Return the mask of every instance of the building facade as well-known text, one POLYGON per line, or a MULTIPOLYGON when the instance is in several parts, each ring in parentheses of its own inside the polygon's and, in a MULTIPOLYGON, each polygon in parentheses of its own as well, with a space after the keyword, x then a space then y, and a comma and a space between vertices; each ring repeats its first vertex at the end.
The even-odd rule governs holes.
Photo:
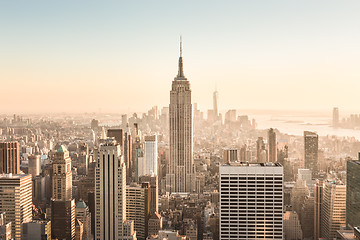
POLYGON ((123 231, 123 225, 126 218, 126 166, 124 162, 123 157, 121 154, 120 145, 111 139, 107 139, 105 143, 101 144, 99 148, 98 158, 96 163, 95 174, 95 239, 99 240, 112 239, 123 239, 124 236, 123 231))
POLYGON ((350 228, 360 226, 360 162, 359 160, 356 160, 352 161, 347 161, 347 173, 346 206, 346 223, 348 228, 350 228))
POLYGON ((283 239, 283 168, 280 164, 274 163, 270 163, 266 164, 262 163, 236 163, 219 166, 220 181, 219 185, 220 191, 220 222, 219 226, 220 235, 220 239, 283 239))
POLYGON ((168 169, 166 177, 167 192, 195 192, 195 176, 193 158, 193 128, 192 105, 190 83, 184 75, 183 68, 183 63, 181 46, 180 42, 180 53, 178 74, 174 79, 172 83, 172 88, 170 92, 169 118, 170 124, 170 159, 168 169))
POLYGON ((20 154, 19 143, 17 142, 1 142, 0 145, 0 173, 7 173, 20 174, 20 154))
POLYGON ((317 174, 318 154, 318 136, 315 132, 305 131, 304 132, 304 154, 305 168, 311 170, 313 174, 317 174))
POLYGON ((0 174, 0 212, 5 212, 5 223, 11 223, 11 233, 12 237, 16 240, 20 240, 22 236, 21 233, 21 224, 32 221, 32 178, 30 174, 13 174, 0 174))

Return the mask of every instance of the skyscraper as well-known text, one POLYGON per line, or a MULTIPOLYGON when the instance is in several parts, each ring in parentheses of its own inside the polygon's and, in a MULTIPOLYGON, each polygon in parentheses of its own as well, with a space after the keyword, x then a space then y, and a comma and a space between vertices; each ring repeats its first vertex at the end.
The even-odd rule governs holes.
POLYGON ((158 191, 159 193, 158 186, 158 176, 153 174, 154 175, 145 175, 140 177, 139 180, 139 184, 146 183, 146 182, 150 184, 150 194, 149 192, 150 198, 150 214, 153 214, 154 212, 158 212, 158 191))
POLYGON ((8 173, 19 174, 20 172, 20 156, 19 143, 17 142, 1 142, 0 145, 0 173, 8 173))
POLYGON ((117 142, 112 139, 107 139, 106 142, 100 145, 98 157, 96 164, 95 175, 95 239, 101 240, 110 239, 123 239, 123 225, 126 219, 126 167, 121 153, 120 146, 117 142))
POLYGON ((277 149, 276 134, 274 130, 275 129, 270 128, 268 131, 268 140, 269 150, 268 149, 269 160, 267 161, 272 162, 277 162, 277 149))
POLYGON ((5 218, 6 224, 11 222, 11 232, 12 237, 16 240, 21 240, 21 235, 22 223, 28 222, 32 221, 32 179, 30 174, 13 174, 0 174, 0 213, 5 212, 5 218))
POLYGON ((359 160, 347 161, 347 183, 346 196, 347 194, 346 201, 346 224, 348 228, 359 226, 360 226, 360 158, 359 160))
POLYGON ((213 107, 214 121, 217 121, 219 115, 218 108, 218 92, 216 89, 213 93, 213 107))
POLYGON ((170 125, 170 160, 168 168, 168 173, 166 178, 167 191, 172 192, 195 192, 195 178, 193 158, 193 135, 192 112, 192 107, 190 83, 184 75, 183 68, 182 49, 181 40, 180 42, 180 48, 179 67, 177 76, 174 79, 172 83, 172 88, 170 92, 169 117, 170 125))
POLYGON ((128 220, 134 221, 134 228, 136 232, 136 235, 139 240, 145 240, 147 236, 148 222, 150 206, 150 202, 149 183, 144 183, 140 186, 135 183, 130 184, 132 185, 126 187, 126 216, 128 220))
POLYGON ((75 201, 72 197, 72 180, 71 159, 68 151, 65 146, 61 145, 55 155, 52 166, 53 170, 52 179, 52 188, 51 211, 51 232, 52 238, 63 239, 75 239, 75 201))
POLYGON ((231 163, 219 167, 220 183, 219 182, 220 194, 220 239, 224 240, 229 239, 283 239, 283 167, 277 163, 231 163))
POLYGON ((41 169, 40 159, 40 155, 32 155, 28 156, 28 163, 29 161, 28 169, 28 173, 32 175, 33 179, 34 178, 39 175, 40 175, 41 169))
POLYGON ((144 143, 145 149, 145 154, 144 161, 145 159, 144 170, 144 175, 148 175, 153 174, 157 175, 158 173, 158 157, 157 140, 157 136, 155 135, 151 136, 145 136, 145 145, 144 143))
POLYGON ((323 192, 323 181, 321 180, 317 180, 317 181, 314 188, 314 239, 319 239, 322 235, 322 212, 323 192))
POLYGON ((313 174, 317 174, 318 154, 318 136, 315 132, 305 131, 304 132, 304 144, 305 168, 311 170, 313 174))
POLYGON ((329 240, 336 238, 336 231, 342 229, 346 224, 346 186, 340 182, 328 180, 324 184, 323 194, 322 217, 322 238, 329 240))

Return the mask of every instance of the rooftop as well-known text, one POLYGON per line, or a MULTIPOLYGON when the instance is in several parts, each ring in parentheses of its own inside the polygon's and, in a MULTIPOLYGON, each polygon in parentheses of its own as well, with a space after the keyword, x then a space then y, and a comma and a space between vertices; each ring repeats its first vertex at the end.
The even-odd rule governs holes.
POLYGON ((250 167, 281 167, 283 166, 279 163, 274 163, 270 162, 264 163, 257 163, 241 162, 232 162, 228 163, 221 166, 233 166, 250 167))

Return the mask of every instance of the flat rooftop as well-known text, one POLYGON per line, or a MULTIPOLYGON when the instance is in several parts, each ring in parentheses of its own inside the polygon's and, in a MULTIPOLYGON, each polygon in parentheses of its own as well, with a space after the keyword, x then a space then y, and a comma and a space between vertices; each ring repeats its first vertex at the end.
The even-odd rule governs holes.
POLYGON ((250 167, 281 167, 283 166, 279 163, 274 163, 270 162, 264 163, 258 163, 240 162, 232 162, 228 163, 221 165, 221 167, 232 166, 250 167))

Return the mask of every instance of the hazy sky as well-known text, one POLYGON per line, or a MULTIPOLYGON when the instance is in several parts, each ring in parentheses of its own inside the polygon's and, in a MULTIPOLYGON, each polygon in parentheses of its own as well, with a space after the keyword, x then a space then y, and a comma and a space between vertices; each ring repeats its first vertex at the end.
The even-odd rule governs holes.
POLYGON ((333 106, 360 112, 359 98, 360 82, 360 1, 321 0, 317 1, 268 1, 164 1, 100 1, 82 0, 70 1, 0 0, 0 79, 1 83, 0 112, 70 112, 99 111, 144 111, 155 105, 163 106, 168 105, 171 82, 177 73, 177 65, 179 53, 179 34, 183 36, 184 75, 190 80, 193 94, 193 102, 198 102, 202 110, 212 107, 212 94, 216 83, 219 93, 219 109, 327 109, 331 110, 333 106))

